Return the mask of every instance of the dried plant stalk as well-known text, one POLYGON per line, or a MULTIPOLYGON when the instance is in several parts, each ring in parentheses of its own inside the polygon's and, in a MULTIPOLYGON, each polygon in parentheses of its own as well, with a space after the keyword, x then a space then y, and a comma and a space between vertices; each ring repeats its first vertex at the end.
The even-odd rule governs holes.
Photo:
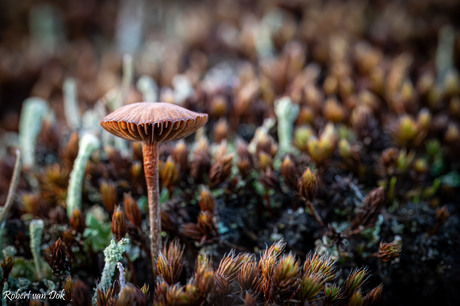
POLYGON ((12 206, 15 193, 19 182, 21 167, 22 162, 21 153, 19 149, 16 149, 16 160, 13 175, 11 180, 9 189, 7 199, 0 214, 0 227, 6 219, 7 216, 12 206))

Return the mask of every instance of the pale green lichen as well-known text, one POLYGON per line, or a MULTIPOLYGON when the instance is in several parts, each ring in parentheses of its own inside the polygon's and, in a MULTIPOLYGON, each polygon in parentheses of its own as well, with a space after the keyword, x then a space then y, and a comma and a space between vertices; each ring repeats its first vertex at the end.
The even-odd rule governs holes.
POLYGON ((75 129, 79 129, 81 125, 81 120, 80 111, 78 106, 77 91, 76 83, 75 79, 71 78, 67 78, 64 82, 63 88, 64 94, 64 107, 65 115, 67 123, 71 128, 75 129))
POLYGON ((134 69, 133 66, 133 59, 131 55, 126 53, 123 57, 123 71, 122 82, 118 97, 115 101, 114 109, 112 110, 115 110, 119 108, 125 104, 126 99, 128 95, 133 82, 134 69))
POLYGON ((105 293, 110 288, 112 284, 112 280, 117 264, 123 257, 123 253, 125 252, 127 244, 129 243, 129 239, 125 238, 121 239, 117 244, 115 238, 113 238, 110 243, 104 251, 105 263, 101 278, 95 293, 93 297, 93 304, 95 304, 96 300, 97 293, 97 289, 101 290, 105 293))
POLYGON ((53 281, 46 279, 42 282, 46 287, 46 291, 44 288, 40 288, 39 291, 40 293, 49 296, 51 292, 56 291, 57 286, 56 285, 53 281))
POLYGON ((294 123, 297 118, 299 114, 299 107, 297 104, 293 104, 291 99, 287 96, 275 101, 275 111, 278 121, 278 128, 279 150, 279 156, 282 156, 287 153, 291 152, 293 148, 292 143, 292 139, 293 133, 294 123))
POLYGON ((17 280, 17 286, 20 291, 26 290, 32 282, 27 278, 21 277, 20 276, 17 280))
POLYGON ((138 79, 137 83, 137 87, 139 91, 143 94, 143 100, 146 102, 156 102, 158 98, 158 87, 154 79, 147 75, 143 75, 138 79))
MULTIPOLYGON (((110 133, 105 133, 103 129, 100 124, 100 122, 101 118, 105 117, 107 114, 105 103, 103 99, 99 99, 95 104, 94 107, 91 111, 91 116, 95 117, 94 118, 94 124, 91 128, 91 130, 96 131, 99 133, 99 137, 101 141, 101 147, 112 146, 114 145, 115 140, 116 136, 110 133)), ((90 110, 86 111, 87 112, 90 110)))
MULTIPOLYGON (((108 104, 109 107, 111 107, 112 111, 116 110, 124 105, 129 94, 133 81, 134 68, 133 67, 133 57, 129 54, 125 54, 123 57, 123 71, 122 82, 121 86, 117 91, 116 98, 112 100, 112 105, 108 104)), ((119 137, 113 138, 115 148, 118 149, 123 157, 126 157, 130 154, 128 146, 128 141, 119 137)))
POLYGON ((442 87, 444 83, 445 78, 449 72, 454 66, 454 60, 453 53, 454 55, 455 34, 454 29, 450 26, 445 26, 440 29, 439 36, 438 48, 437 48, 435 61, 437 69, 437 86, 442 87))
MULTIPOLYGON (((6 230, 5 225, 4 227, 5 222, 2 222, 0 225, 0 247, 3 251, 5 248, 5 238, 6 230)), ((0 254, 0 261, 2 260, 4 255, 2 251, 0 254)))
POLYGON ((185 101, 186 100, 194 94, 194 89, 189 79, 184 75, 177 75, 173 78, 172 82, 174 89, 174 102, 179 105, 183 105, 185 101))
POLYGON ((30 232, 30 244, 35 266, 37 278, 41 279, 43 274, 42 261, 40 252, 41 244, 41 240, 44 227, 44 221, 40 219, 35 219, 30 222, 29 230, 30 232))
POLYGON ((2 253, 3 257, 6 257, 11 256, 13 258, 17 253, 17 249, 13 246, 11 246, 3 247, 3 244, 2 246, 2 253))
POLYGON ((75 160, 72 171, 70 177, 67 195, 67 213, 69 218, 71 217, 72 213, 75 209, 81 209, 81 201, 82 185, 87 162, 94 151, 100 147, 100 143, 97 137, 91 134, 86 134, 82 136, 79 142, 79 149, 77 157, 75 160))
POLYGON ((81 133, 85 133, 97 130, 101 129, 100 124, 100 120, 101 118, 97 110, 98 109, 93 108, 85 111, 82 117, 82 128, 81 133))
POLYGON ((9 290, 8 286, 8 282, 4 282, 3 287, 2 294, 2 306, 7 306, 7 298, 3 298, 5 296, 7 291, 9 290))
POLYGON ((3 131, 0 135, 0 158, 3 158, 10 153, 9 148, 15 147, 19 148, 19 139, 18 134, 17 132, 9 131, 3 131))
POLYGON ((383 216, 379 213, 378 219, 374 226, 370 228, 366 229, 365 229, 360 233, 368 240, 367 247, 370 248, 382 239, 380 237, 379 235, 381 231, 381 226, 383 223, 383 216))
POLYGON ((154 17, 157 15, 162 16, 162 14, 152 14, 148 13, 147 7, 150 8, 147 1, 139 1, 123 0, 117 2, 118 9, 116 30, 115 35, 115 39, 118 51, 122 53, 127 52, 138 53, 143 43, 144 33, 145 28, 144 23, 147 15, 149 22, 158 17, 154 17))
MULTIPOLYGON (((100 124, 101 119, 107 115, 106 108, 106 98, 102 98, 95 103, 94 107, 89 109, 85 111, 82 117, 82 123, 81 128, 79 132, 81 135, 87 133, 91 133, 99 136, 101 143, 100 147, 110 146, 114 146, 117 137, 109 133, 105 133, 103 129, 100 124)), ((126 151, 129 151, 127 147, 121 153, 125 156, 126 151)))
POLYGON ((35 162, 35 154, 37 139, 42 127, 43 118, 49 109, 48 104, 46 101, 40 98, 29 98, 24 101, 20 119, 19 132, 19 143, 23 153, 23 160, 24 166, 29 167, 33 166, 35 162))
POLYGON ((34 55, 43 60, 52 56, 56 50, 59 42, 65 37, 60 29, 62 29, 62 19, 60 18, 61 14, 52 6, 44 4, 39 4, 31 8, 30 11, 28 23, 29 23, 31 49, 34 53, 34 55))
POLYGON ((256 50, 260 58, 271 56, 275 54, 275 48, 272 37, 273 33, 278 27, 281 18, 280 14, 280 10, 275 9, 268 12, 263 18, 259 24, 251 27, 252 31, 252 35, 254 36, 256 50))

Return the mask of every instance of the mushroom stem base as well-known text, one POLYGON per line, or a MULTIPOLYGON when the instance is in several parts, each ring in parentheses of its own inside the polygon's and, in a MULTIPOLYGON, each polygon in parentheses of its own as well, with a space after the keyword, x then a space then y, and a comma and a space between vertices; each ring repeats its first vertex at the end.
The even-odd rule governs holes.
POLYGON ((159 160, 158 143, 153 143, 151 144, 143 143, 143 149, 144 169, 148 192, 149 213, 150 229, 150 249, 154 279, 156 278, 156 273, 158 254, 162 247, 161 232, 161 213, 159 195, 159 160))

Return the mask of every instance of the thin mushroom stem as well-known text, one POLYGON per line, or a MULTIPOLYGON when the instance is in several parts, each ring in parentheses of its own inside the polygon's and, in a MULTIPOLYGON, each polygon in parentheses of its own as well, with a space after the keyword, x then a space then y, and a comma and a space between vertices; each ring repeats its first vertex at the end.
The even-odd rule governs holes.
POLYGON ((150 231, 150 249, 154 279, 156 278, 156 271, 158 254, 162 247, 161 234, 161 215, 159 193, 159 161, 158 142, 152 142, 151 144, 143 142, 143 150, 144 168, 148 192, 149 211, 150 231))

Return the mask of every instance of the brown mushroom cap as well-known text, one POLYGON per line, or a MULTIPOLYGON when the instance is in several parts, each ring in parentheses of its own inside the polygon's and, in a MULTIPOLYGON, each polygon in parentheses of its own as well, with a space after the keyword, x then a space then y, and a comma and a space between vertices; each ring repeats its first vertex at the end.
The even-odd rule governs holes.
POLYGON ((159 142, 168 142, 184 138, 195 132, 207 122, 208 118, 207 114, 193 112, 182 107, 173 104, 158 102, 154 103, 146 102, 140 102, 126 105, 111 113, 102 119, 100 123, 103 128, 115 135, 122 138, 133 141, 143 141, 148 143, 159 142))

